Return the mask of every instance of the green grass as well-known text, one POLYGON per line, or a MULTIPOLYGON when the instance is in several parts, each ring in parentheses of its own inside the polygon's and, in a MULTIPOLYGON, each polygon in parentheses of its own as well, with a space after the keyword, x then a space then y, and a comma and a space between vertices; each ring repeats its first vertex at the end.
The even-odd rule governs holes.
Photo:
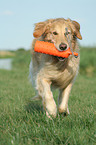
POLYGON ((87 74, 89 76, 94 76, 92 75, 96 74, 96 48, 87 48, 89 49, 85 48, 81 48, 81 53, 80 68, 80 73, 85 74, 87 74))
MULTIPOLYGON (((80 67, 81 65, 80 73, 77 78, 70 95, 69 103, 70 115, 67 117, 58 114, 56 118, 52 120, 48 119, 42 110, 43 110, 41 101, 35 102, 30 102, 30 98, 36 94, 30 83, 28 79, 29 64, 31 57, 29 51, 16 52, 16 55, 13 61, 13 66, 14 64, 13 70, 9 71, 4 70, 0 70, 0 145, 32 145, 37 144, 44 145, 48 144, 49 145, 96 145, 96 73, 95 66, 96 58, 95 56, 96 52, 95 48, 93 53, 88 50, 81 49, 81 60, 80 67), (90 70, 91 66, 94 70, 86 71, 88 67, 90 70)), ((58 90, 54 91, 54 96, 57 103, 58 96, 58 90)))

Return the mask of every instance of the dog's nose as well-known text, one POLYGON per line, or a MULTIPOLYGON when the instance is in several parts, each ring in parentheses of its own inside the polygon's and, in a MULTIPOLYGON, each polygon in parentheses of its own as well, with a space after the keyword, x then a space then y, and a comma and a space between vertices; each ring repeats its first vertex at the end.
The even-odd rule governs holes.
POLYGON ((61 43, 59 46, 60 50, 63 50, 61 51, 66 50, 67 46, 65 43, 61 43))

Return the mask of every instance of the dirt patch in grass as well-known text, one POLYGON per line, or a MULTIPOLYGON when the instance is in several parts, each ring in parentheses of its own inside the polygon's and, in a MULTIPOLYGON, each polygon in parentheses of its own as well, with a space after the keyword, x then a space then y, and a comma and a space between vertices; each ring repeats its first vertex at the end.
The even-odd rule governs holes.
POLYGON ((0 57, 2 58, 7 57, 11 57, 15 56, 15 53, 14 52, 6 51, 0 51, 0 57))

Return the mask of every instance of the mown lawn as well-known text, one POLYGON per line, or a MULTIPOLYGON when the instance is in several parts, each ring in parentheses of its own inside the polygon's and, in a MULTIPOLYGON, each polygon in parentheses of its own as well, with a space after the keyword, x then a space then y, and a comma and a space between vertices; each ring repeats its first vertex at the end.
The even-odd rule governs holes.
MULTIPOLYGON (((77 78, 70 95, 69 103, 70 115, 67 117, 58 114, 56 118, 52 120, 48 119, 44 113, 43 110, 41 101, 35 102, 30 102, 30 98, 34 96, 35 92, 30 83, 28 79, 29 69, 29 64, 31 57, 29 51, 24 51, 16 52, 16 55, 13 61, 13 69, 10 71, 0 70, 0 145, 33 145, 35 144, 46 145, 95 145, 96 143, 96 65, 95 67, 96 59, 95 55, 96 53, 96 49, 92 50, 93 52, 90 53, 90 50, 81 49, 81 60, 80 67, 81 65, 80 73, 77 78)), ((54 97, 57 103, 58 93, 58 89, 54 93, 54 97)))

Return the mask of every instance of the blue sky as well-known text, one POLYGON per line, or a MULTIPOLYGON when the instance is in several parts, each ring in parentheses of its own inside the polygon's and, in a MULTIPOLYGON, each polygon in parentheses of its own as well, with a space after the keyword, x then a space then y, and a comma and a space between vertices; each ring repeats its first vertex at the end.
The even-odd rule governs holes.
POLYGON ((79 22, 81 26, 81 33, 83 38, 84 39, 79 41, 80 44, 86 46, 96 46, 96 0, 79 0, 81 1, 75 0, 39 0, 1 0, 0 3, 0 50, 6 50, 8 49, 15 50, 19 48, 24 47, 25 49, 29 49, 30 48, 33 37, 32 32, 33 34, 34 24, 35 23, 45 20, 49 18, 57 18, 59 17, 70 18, 79 22))

